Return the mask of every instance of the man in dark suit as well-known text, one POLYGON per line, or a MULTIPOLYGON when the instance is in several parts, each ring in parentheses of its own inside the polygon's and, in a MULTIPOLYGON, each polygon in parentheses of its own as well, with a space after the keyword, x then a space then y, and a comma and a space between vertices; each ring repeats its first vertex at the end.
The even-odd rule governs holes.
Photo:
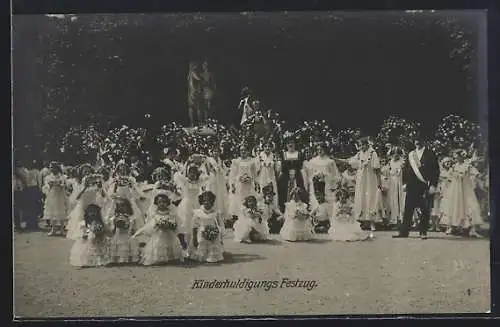
POLYGON ((400 226, 399 234, 392 237, 397 238, 408 238, 415 209, 420 207, 421 215, 419 226, 419 231, 421 239, 427 239, 427 231, 429 226, 430 212, 431 210, 440 172, 438 160, 433 151, 426 147, 424 137, 421 135, 414 140, 415 149, 409 153, 406 163, 403 169, 403 184, 406 191, 405 205, 402 224, 400 226))

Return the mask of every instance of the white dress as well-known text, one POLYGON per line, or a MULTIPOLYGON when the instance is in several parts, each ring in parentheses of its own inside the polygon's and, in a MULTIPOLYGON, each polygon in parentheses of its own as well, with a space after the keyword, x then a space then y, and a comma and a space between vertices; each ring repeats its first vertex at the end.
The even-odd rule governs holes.
POLYGON ((44 208, 43 219, 46 220, 51 221, 52 225, 63 225, 67 219, 68 215, 67 208, 67 202, 66 191, 67 183, 65 178, 63 175, 59 175, 49 174, 44 179, 45 183, 42 189, 43 192, 46 196, 44 204, 44 208), (51 183, 54 183, 54 185, 50 186, 51 183))
POLYGON ((328 233, 329 234, 329 238, 335 241, 349 242, 358 241, 369 240, 369 234, 361 229, 360 224, 354 217, 352 211, 352 200, 349 200, 344 203, 336 202, 335 204, 336 208, 334 209, 335 215, 331 221, 331 226, 328 233))
POLYGON ((207 212, 205 209, 201 208, 194 211, 193 225, 192 227, 197 229, 197 234, 198 246, 195 253, 194 258, 199 261, 212 262, 218 262, 223 260, 223 247, 222 243, 223 221, 220 214, 216 211, 207 212), (212 241, 206 240, 203 236, 203 232, 207 226, 212 226, 218 229, 219 231, 218 237, 212 241))
POLYGON ((126 199, 130 201, 134 215, 137 217, 135 222, 136 228, 141 228, 144 224, 144 213, 139 206, 141 198, 145 197, 134 178, 130 176, 124 176, 115 178, 110 182, 108 190, 108 200, 106 204, 105 217, 112 217, 115 213, 111 211, 114 209, 114 201, 113 197, 118 196, 126 199), (131 185, 121 185, 126 183, 127 182, 131 185))
POLYGON ((84 221, 80 221, 78 225, 78 230, 76 231, 75 242, 71 248, 69 261, 72 266, 83 267, 94 267, 107 265, 109 262, 108 241, 105 235, 96 235, 93 231, 92 225, 87 227, 84 221))
POLYGON ((275 195, 273 200, 276 205, 278 205, 278 192, 276 176, 277 166, 277 162, 275 157, 273 153, 267 154, 264 151, 259 154, 259 162, 258 171, 259 169, 258 178, 258 182, 260 189, 261 197, 263 196, 262 192, 262 188, 270 184, 272 184, 275 195))
POLYGON ((376 173, 376 170, 380 168, 380 164, 378 156, 373 148, 370 148, 366 151, 359 151, 356 155, 349 159, 349 162, 353 168, 357 168, 353 214, 355 218, 360 221, 370 221, 372 222, 381 221, 383 217, 383 209, 382 194, 378 187, 378 181, 376 173))
POLYGON ((242 214, 233 226, 234 230, 234 240, 237 242, 250 241, 250 235, 253 229, 255 233, 255 240, 268 240, 269 230, 267 224, 267 220, 265 220, 263 216, 263 212, 259 209, 255 210, 251 210, 247 208, 242 208, 242 214))
POLYGON ((137 242, 131 237, 135 229, 135 221, 134 216, 129 217, 124 215, 120 216, 114 216, 109 219, 110 227, 114 232, 109 242, 109 255, 111 263, 128 263, 137 262, 139 259, 139 248, 137 242))
POLYGON ((106 197, 102 196, 103 189, 96 186, 97 185, 90 186, 83 192, 79 199, 76 199, 76 197, 84 188, 86 177, 84 177, 83 181, 78 187, 76 192, 74 192, 74 199, 70 200, 75 203, 74 207, 69 216, 69 220, 67 226, 67 232, 66 237, 75 241, 80 232, 80 224, 84 219, 84 211, 90 204, 94 204, 99 206, 102 210, 106 202, 106 197))
POLYGON ((242 205, 245 198, 250 195, 256 196, 255 185, 257 178, 257 166, 256 161, 252 158, 244 159, 238 158, 233 161, 230 170, 230 174, 229 178, 230 184, 235 186, 235 193, 230 204, 231 214, 239 217, 241 214, 242 205))
POLYGON ((283 226, 280 232, 280 236, 284 239, 288 241, 303 241, 312 239, 314 234, 313 228, 308 208, 306 203, 300 202, 296 202, 292 200, 285 205, 285 211, 284 215, 285 221, 283 226))
POLYGON ((207 164, 210 165, 210 175, 207 183, 206 190, 213 192, 216 196, 216 201, 215 206, 216 210, 221 214, 224 219, 228 216, 228 195, 226 181, 226 168, 221 160, 209 157, 207 160, 207 164))
POLYGON ((147 265, 163 264, 173 260, 181 259, 182 255, 182 248, 177 235, 183 232, 181 228, 182 221, 181 220, 176 213, 175 207, 171 206, 168 212, 162 212, 156 211, 152 218, 147 222, 143 229, 149 236, 149 237, 142 251, 142 255, 140 260, 140 264, 147 265), (163 220, 168 220, 177 224, 177 230, 165 230, 158 227, 157 223, 163 220))
POLYGON ((333 202, 335 198, 332 190, 336 184, 341 178, 339 171, 336 164, 334 160, 326 156, 322 157, 316 156, 309 161, 306 166, 307 168, 307 174, 309 186, 309 195, 311 207, 313 210, 318 204, 316 198, 313 184, 313 180, 315 176, 323 176, 325 184, 325 196, 327 202, 333 202))
POLYGON ((401 159, 396 161, 392 159, 389 164, 389 171, 387 193, 387 198, 389 207, 390 219, 390 224, 397 224, 402 221, 404 209, 405 193, 403 189, 402 175, 402 171, 404 160, 401 159))
POLYGON ((483 222, 479 203, 474 190, 474 179, 478 172, 471 164, 471 160, 468 160, 462 163, 457 163, 450 169, 450 177, 451 181, 444 191, 441 207, 442 217, 440 223, 446 226, 451 227, 468 228, 483 222))

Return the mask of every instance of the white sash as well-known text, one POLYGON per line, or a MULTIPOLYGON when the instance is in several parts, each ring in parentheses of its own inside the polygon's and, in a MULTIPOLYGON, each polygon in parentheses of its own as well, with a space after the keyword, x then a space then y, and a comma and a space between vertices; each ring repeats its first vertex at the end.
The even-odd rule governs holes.
POLYGON ((418 167, 419 167, 419 164, 417 162, 417 153, 414 151, 413 151, 409 153, 409 162, 415 174, 420 181, 426 184, 428 184, 428 183, 424 178, 421 173, 418 167))

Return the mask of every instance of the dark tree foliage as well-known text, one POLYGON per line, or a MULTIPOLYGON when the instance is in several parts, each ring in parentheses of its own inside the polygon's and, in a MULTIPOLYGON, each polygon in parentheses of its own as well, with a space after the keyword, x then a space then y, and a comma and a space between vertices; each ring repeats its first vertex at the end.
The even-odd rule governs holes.
POLYGON ((266 108, 278 112, 285 121, 296 125, 305 119, 329 120, 336 129, 359 128, 374 136, 384 119, 393 114, 408 120, 422 120, 422 110, 426 110, 429 128, 435 128, 446 113, 453 112, 475 121, 475 21, 465 16, 429 12, 358 15, 354 14, 328 13, 305 15, 301 13, 283 13, 276 15, 249 12, 237 14, 138 14, 39 16, 14 16, 14 96, 15 144, 17 149, 27 146, 38 151, 57 152, 55 145, 71 127, 92 124, 102 132, 125 124, 133 128, 144 128, 153 131, 172 121, 187 123, 186 95, 186 74, 188 61, 208 59, 218 85, 214 103, 219 121, 227 125, 237 124, 240 113, 235 111, 241 87, 249 84, 266 108))

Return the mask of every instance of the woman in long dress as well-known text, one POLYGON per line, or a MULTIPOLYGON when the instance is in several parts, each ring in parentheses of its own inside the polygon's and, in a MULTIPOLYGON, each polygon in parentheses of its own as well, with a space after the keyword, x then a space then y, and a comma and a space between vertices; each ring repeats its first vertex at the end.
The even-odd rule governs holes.
POLYGON ((45 195, 43 219, 49 221, 51 225, 51 230, 48 235, 50 236, 54 235, 58 230, 62 235, 67 216, 67 199, 66 195, 67 181, 62 172, 61 166, 58 163, 54 162, 50 164, 50 173, 45 178, 42 190, 45 195))
POLYGON ((240 148, 240 157, 234 160, 233 161, 230 170, 230 175, 229 179, 231 190, 234 196, 230 205, 232 211, 232 215, 240 217, 243 204, 243 200, 248 196, 252 195, 256 196, 257 180, 257 165, 256 160, 250 156, 250 152, 245 145, 240 148))
POLYGON ((480 237, 475 228, 482 223, 480 206, 474 190, 474 180, 478 173, 476 169, 474 168, 470 159, 466 159, 466 154, 465 150, 458 150, 453 154, 456 161, 450 171, 450 177, 451 181, 448 185, 444 192, 441 209, 442 213, 441 223, 447 227, 449 233, 453 229, 470 229, 469 236, 476 237, 480 237))
POLYGON ((279 166, 278 189, 278 199, 281 212, 285 211, 285 203, 289 202, 292 198, 291 191, 298 187, 304 190, 304 179, 302 174, 303 164, 303 158, 299 151, 296 148, 296 144, 293 138, 289 137, 285 139, 287 149, 282 154, 279 166))
POLYGON ((358 141, 359 149, 358 153, 354 156, 346 160, 340 160, 348 163, 357 169, 353 212, 356 219, 362 222, 369 223, 371 231, 375 231, 375 222, 382 222, 383 214, 383 209, 381 189, 380 163, 379 158, 373 147, 369 146, 369 138, 363 138, 358 141))
POLYGON ((340 181, 341 177, 340 173, 334 160, 327 155, 327 145, 323 143, 317 146, 317 155, 309 161, 307 167, 308 171, 309 195, 310 203, 312 211, 319 205, 315 195, 314 184, 314 179, 318 178, 325 183, 325 190, 324 188, 326 202, 333 203, 334 201, 334 194, 332 190, 338 181, 340 181))

